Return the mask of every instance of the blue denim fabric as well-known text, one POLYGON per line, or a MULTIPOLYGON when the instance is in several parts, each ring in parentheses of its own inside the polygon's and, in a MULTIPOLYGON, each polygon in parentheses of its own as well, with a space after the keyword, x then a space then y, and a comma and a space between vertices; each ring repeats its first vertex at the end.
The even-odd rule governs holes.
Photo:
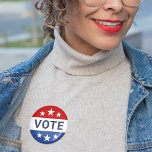
MULTIPOLYGON (((152 57, 148 54, 142 51, 132 47, 123 40, 122 42, 124 50, 126 55, 129 59, 131 64, 131 77, 132 75, 130 93, 128 103, 128 107, 126 119, 126 127, 125 144, 126 152, 152 152, 152 57)), ((7 70, 0 74, 0 152, 20 152, 21 143, 20 142, 20 134, 21 128, 18 126, 13 118, 13 114, 17 109, 23 101, 27 89, 30 83, 31 78, 33 73, 36 68, 42 61, 51 51, 54 44, 54 40, 42 46, 36 54, 29 59, 7 70)))

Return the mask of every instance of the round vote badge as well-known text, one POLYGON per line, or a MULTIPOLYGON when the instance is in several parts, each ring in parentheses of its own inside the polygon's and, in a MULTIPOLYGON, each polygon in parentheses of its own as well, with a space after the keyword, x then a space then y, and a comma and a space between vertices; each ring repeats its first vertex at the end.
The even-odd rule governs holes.
POLYGON ((45 106, 37 110, 33 115, 30 122, 30 130, 31 134, 35 140, 36 140, 41 143, 46 144, 50 144, 55 142, 61 139, 64 135, 67 128, 67 117, 64 111, 61 109, 59 107, 50 105, 51 106, 45 106))

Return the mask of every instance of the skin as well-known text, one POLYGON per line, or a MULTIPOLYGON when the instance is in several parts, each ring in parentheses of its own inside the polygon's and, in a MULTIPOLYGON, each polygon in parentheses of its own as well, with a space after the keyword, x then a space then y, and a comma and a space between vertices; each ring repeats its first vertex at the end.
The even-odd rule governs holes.
POLYGON ((122 4, 121 0, 107 0, 104 5, 103 5, 99 7, 90 7, 86 5, 83 1, 84 0, 79 0, 80 8, 78 12, 75 15, 67 17, 69 24, 65 26, 65 41, 74 49, 84 54, 91 56, 98 52, 100 50, 110 50, 116 48, 120 43, 128 31, 138 10, 139 7, 133 8, 125 6, 122 4), (123 21, 125 20, 123 27, 120 32, 112 33, 108 33, 98 28, 96 24, 91 20, 93 19, 102 19, 119 20, 123 21))

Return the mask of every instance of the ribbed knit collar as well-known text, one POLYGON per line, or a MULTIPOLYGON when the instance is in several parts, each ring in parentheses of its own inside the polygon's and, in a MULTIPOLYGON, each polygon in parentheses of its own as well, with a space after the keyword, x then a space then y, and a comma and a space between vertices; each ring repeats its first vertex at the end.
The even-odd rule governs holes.
POLYGON ((93 55, 91 56, 81 53, 75 50, 64 41, 60 34, 59 28, 57 25, 55 31, 54 29, 54 34, 55 38, 54 45, 53 49, 51 53, 51 62, 57 67, 67 73, 73 75, 93 75, 98 74, 104 72, 113 68, 119 64, 124 60, 125 56, 124 49, 123 51, 122 41, 117 48, 110 50, 103 50, 99 51, 93 55))

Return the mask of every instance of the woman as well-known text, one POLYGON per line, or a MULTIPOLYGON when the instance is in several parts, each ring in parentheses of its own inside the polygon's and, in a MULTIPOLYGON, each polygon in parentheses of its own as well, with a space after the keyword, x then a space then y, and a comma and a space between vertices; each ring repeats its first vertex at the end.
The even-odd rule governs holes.
MULTIPOLYGON (((53 1, 46 0, 42 2, 38 1, 36 5, 46 16, 44 27, 44 33, 46 37, 51 36, 54 40, 45 45, 30 59, 6 71, 1 74, 0 93, 1 93, 0 100, 0 151, 18 152, 19 151, 25 152, 42 151, 47 152, 51 151, 68 152, 74 151, 75 152, 96 152, 101 151, 105 152, 132 151, 148 152, 152 151, 152 114, 151 110, 152 106, 152 57, 142 51, 129 46, 123 39, 131 25, 140 5, 144 1, 140 0, 78 0, 80 1, 71 0, 53 1), (52 144, 42 144, 38 142, 31 136, 29 126, 31 117, 37 109, 48 105, 53 105, 63 109, 68 118, 68 128, 64 137, 52 144)), ((47 136, 47 140, 52 137, 47 136)), ((42 137, 39 133, 38 137, 42 137)))

